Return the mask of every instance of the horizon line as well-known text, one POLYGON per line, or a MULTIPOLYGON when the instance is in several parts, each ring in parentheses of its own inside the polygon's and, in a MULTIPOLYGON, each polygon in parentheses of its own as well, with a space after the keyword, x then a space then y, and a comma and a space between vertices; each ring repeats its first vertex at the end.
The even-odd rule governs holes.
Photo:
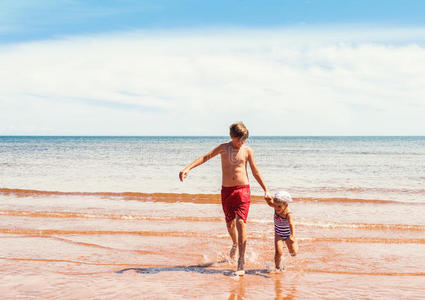
MULTIPOLYGON (((230 137, 227 135, 0 135, 0 137, 230 137)), ((248 137, 309 137, 425 137, 425 135, 252 135, 248 137)))

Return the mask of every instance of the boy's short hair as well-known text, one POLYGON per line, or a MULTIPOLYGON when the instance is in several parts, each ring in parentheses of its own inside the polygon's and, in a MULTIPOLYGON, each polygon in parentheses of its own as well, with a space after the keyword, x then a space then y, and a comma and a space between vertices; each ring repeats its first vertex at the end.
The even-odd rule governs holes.
POLYGON ((242 138, 247 139, 249 135, 249 131, 248 130, 243 123, 244 122, 236 122, 238 123, 233 123, 230 127, 230 135, 231 137, 242 138))

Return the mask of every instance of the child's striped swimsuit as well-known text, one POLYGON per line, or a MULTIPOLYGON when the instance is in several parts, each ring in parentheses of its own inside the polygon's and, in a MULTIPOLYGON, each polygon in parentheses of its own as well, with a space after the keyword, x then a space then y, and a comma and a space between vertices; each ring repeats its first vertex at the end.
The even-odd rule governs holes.
POLYGON ((280 216, 275 212, 274 217, 275 233, 279 236, 283 238, 285 241, 291 234, 291 232, 288 220, 287 218, 284 218, 280 216))

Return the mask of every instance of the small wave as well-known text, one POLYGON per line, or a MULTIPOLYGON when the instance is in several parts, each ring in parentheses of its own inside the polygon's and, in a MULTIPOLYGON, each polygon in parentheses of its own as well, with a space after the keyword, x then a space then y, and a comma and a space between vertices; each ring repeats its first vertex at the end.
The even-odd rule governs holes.
POLYGON ((301 222, 296 223, 297 226, 314 227, 327 228, 331 229, 336 228, 336 229, 341 228, 366 229, 364 230, 390 230, 395 231, 393 230, 408 231, 425 231, 425 225, 401 224, 380 224, 358 223, 335 223, 331 222, 327 223, 323 223, 301 222))
POLYGON ((328 187, 324 186, 326 187, 321 187, 311 188, 311 191, 318 192, 340 192, 363 193, 395 193, 399 194, 420 195, 425 195, 425 189, 419 189, 409 188, 411 189, 403 188, 392 188, 370 187, 328 187))
MULTIPOLYGON (((131 269, 137 271, 139 267, 141 271, 151 269, 153 270, 150 272, 142 272, 145 273, 159 273, 154 271, 169 271, 173 271, 185 268, 196 267, 194 266, 182 266, 160 265, 147 265, 127 263, 101 263, 77 260, 50 259, 42 258, 30 258, 8 257, 0 257, 0 260, 35 262, 52 263, 67 263, 80 265, 103 266, 123 266, 127 268, 116 272, 121 273, 131 269)), ((400 272, 370 272, 330 270, 326 270, 306 268, 294 268, 290 267, 289 270, 294 271, 298 271, 314 273, 342 274, 349 275, 387 276, 425 276, 425 272, 408 272, 404 273, 400 272)), ((70 275, 86 275, 106 273, 110 273, 114 271, 82 273, 81 272, 75 273, 56 271, 59 273, 70 275)), ((268 273, 267 269, 262 270, 248 270, 247 274, 262 272, 268 273)), ((204 264, 198 266, 204 268, 208 267, 213 264, 204 264)), ((220 271, 215 264, 214 267, 215 273, 220 271)))
MULTIPOLYGON (((334 222, 320 223, 316 222, 296 221, 295 224, 297 226, 308 227, 312 227, 332 229, 337 229, 344 228, 353 229, 376 230, 406 231, 425 231, 425 225, 407 224, 382 224, 360 223, 338 223, 334 222)), ((265 224, 272 224, 273 220, 254 219, 249 221, 250 223, 265 224)))
MULTIPOLYGON (((0 211, 0 215, 7 216, 27 217, 36 218, 50 218, 71 219, 75 218, 82 219, 102 219, 121 220, 152 221, 163 221, 165 217, 144 216, 132 215, 124 214, 126 215, 114 214, 101 214, 69 212, 36 211, 24 211, 9 210, 5 211, 0 211)), ((223 218, 215 217, 196 217, 174 216, 167 216, 167 220, 178 221, 201 222, 214 222, 223 221, 223 218)))
MULTIPOLYGON (((50 191, 23 189, 18 189, 0 188, 0 194, 5 195, 14 195, 21 198, 30 197, 64 196, 74 197, 75 196, 89 196, 115 198, 122 200, 130 200, 148 202, 159 202, 176 203, 181 202, 185 203, 208 204, 221 204, 221 198, 219 194, 196 194, 174 193, 150 193, 128 192, 72 192, 50 191)), ((380 200, 353 198, 334 197, 330 198, 314 197, 294 197, 294 200, 298 202, 316 202, 339 203, 362 203, 385 204, 399 204, 420 205, 424 205, 425 202, 410 202, 390 200, 380 200)), ((257 196, 253 195, 251 198, 251 202, 256 203, 265 203, 263 196, 257 196)))
MULTIPOLYGON (((164 221, 163 217, 148 216, 111 214, 101 214, 69 212, 34 211, 24 211, 9 210, 5 211, 0 211, 0 215, 6 216, 19 217, 41 218, 78 219, 99 219, 122 220, 147 221, 164 221)), ((343 223, 329 222, 325 223, 302 221, 297 221, 295 226, 312 227, 334 229, 347 228, 369 230, 380 230, 403 231, 425 231, 425 225, 407 224, 382 224, 360 223, 343 223)), ((221 222, 225 219, 221 217, 197 217, 175 216, 168 216, 166 220, 173 221, 200 222, 221 222)), ((267 219, 252 219, 248 222, 258 224, 271 224, 274 222, 267 219)))
POLYGON ((19 197, 64 196, 94 196, 116 198, 127 200, 134 200, 150 202, 180 202, 205 203, 220 203, 220 195, 216 194, 190 194, 168 193, 151 193, 129 192, 71 192, 49 191, 26 189, 18 189, 0 188, 0 194, 7 195, 15 195, 19 197))
POLYGON ((33 258, 28 258, 8 257, 0 257, 1 260, 23 261, 41 262, 56 263, 67 263, 87 265, 100 266, 133 266, 137 267, 138 266, 142 266, 139 264, 126 264, 110 263, 106 264, 104 263, 100 263, 81 261, 69 260, 57 259, 53 259, 33 258))
POLYGON ((361 272, 347 271, 329 270, 309 269, 300 269, 299 271, 309 272, 316 273, 325 273, 334 274, 355 275, 360 275, 381 276, 425 276, 425 273, 423 272, 400 273, 396 272, 361 272))
POLYGON ((155 251, 137 250, 120 249, 106 246, 99 245, 99 244, 83 242, 75 241, 67 239, 54 236, 50 237, 49 238, 66 243, 82 246, 94 248, 98 248, 107 250, 123 252, 130 252, 140 254, 153 254, 157 253, 155 251))
POLYGON ((0 228, 0 233, 9 234, 25 235, 28 236, 49 237, 53 235, 128 235, 151 236, 156 236, 189 237, 205 237, 210 235, 194 232, 163 232, 141 231, 124 231, 102 230, 70 230, 48 229, 42 229, 20 228, 0 228))
MULTIPOLYGON (((148 236, 171 237, 189 237, 204 238, 208 237, 223 238, 227 238, 227 235, 223 234, 219 234, 213 235, 205 233, 193 232, 163 232, 141 231, 122 231, 100 230, 69 230, 47 229, 15 228, 0 228, 0 233, 30 236, 37 237, 46 237, 66 235, 127 235, 148 236)), ((321 237, 319 238, 299 238, 299 242, 338 242, 361 243, 399 244, 425 244, 425 239, 409 239, 389 238, 367 237, 321 237)), ((250 239, 257 240, 267 240, 271 237, 263 235, 257 236, 250 236, 250 239)))
POLYGON ((342 238, 336 237, 323 237, 319 238, 301 238, 298 240, 305 242, 337 242, 358 243, 362 243, 385 244, 425 244, 425 239, 408 239, 388 238, 366 237, 352 237, 348 238, 340 237, 342 238))

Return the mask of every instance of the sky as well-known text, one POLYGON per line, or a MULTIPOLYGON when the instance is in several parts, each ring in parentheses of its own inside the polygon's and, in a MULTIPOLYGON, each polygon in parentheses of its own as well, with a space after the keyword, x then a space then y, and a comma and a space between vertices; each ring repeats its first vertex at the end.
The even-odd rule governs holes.
POLYGON ((229 124, 242 120, 253 135, 425 135, 425 17, 425 1, 349 1, 314 0, 306 1, 285 0, 265 1, 132 1, 128 0, 112 1, 4 1, 0 0, 0 135, 227 135, 229 124))

